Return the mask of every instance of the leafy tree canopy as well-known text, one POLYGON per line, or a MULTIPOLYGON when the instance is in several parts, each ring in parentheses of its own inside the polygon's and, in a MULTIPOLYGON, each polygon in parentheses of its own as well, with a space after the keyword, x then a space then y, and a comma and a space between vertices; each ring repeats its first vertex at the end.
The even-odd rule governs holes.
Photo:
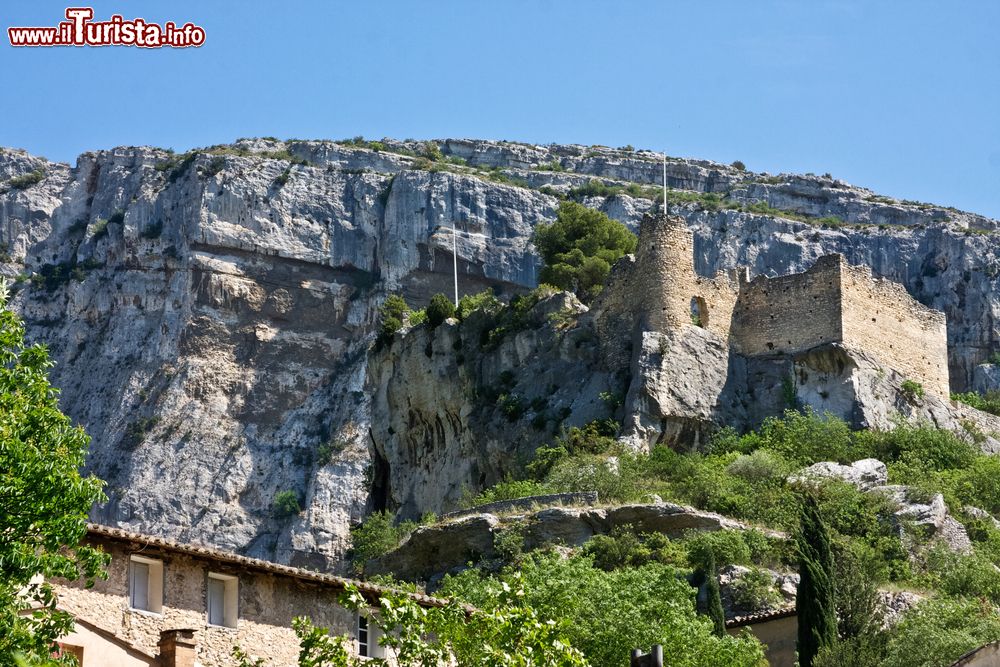
POLYGON ((601 290, 610 272, 611 265, 624 255, 632 252, 636 249, 637 238, 624 225, 609 218, 602 212, 588 208, 574 202, 562 202, 559 208, 556 222, 539 224, 533 235, 533 242, 541 255, 545 265, 540 276, 541 282, 576 292, 581 299, 588 301, 594 298, 601 290))
MULTIPOLYGON (((102 574, 107 559, 101 551, 78 544, 85 535, 87 515, 93 504, 105 499, 100 479, 80 475, 90 438, 57 408, 58 391, 49 384, 47 374, 52 365, 44 345, 25 345, 23 323, 8 306, 7 284, 0 282, 0 509, 0 664, 12 664, 18 654, 31 663, 48 662, 55 640, 72 628, 72 617, 56 609, 57 600, 48 578, 92 579, 102 574), (33 614, 23 614, 26 608, 36 609, 33 614), (33 579, 42 574, 44 582, 33 579)), ((72 658, 57 659, 67 664, 72 658)))

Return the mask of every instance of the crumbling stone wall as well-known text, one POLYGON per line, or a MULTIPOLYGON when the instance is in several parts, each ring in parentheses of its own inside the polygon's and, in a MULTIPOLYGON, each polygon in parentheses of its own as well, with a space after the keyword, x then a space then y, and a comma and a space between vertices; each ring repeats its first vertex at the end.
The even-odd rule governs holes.
POLYGON ((853 266, 841 262, 841 306, 843 322, 843 341, 845 345, 867 351, 908 379, 921 383, 925 390, 944 398, 949 396, 947 328, 945 315, 914 300, 902 286, 889 280, 873 278, 869 267, 853 266))
POLYGON ((599 328, 625 330, 634 338, 635 330, 667 332, 696 323, 725 339, 735 353, 745 356, 800 354, 821 345, 837 343, 870 353, 907 378, 921 383, 926 390, 944 398, 949 394, 945 315, 920 304, 900 285, 884 279, 873 279, 869 268, 849 266, 839 254, 822 257, 806 272, 778 277, 759 276, 750 282, 745 267, 710 278, 699 276, 694 269, 694 235, 682 219, 648 216, 642 220, 635 257, 617 264, 608 288, 597 306, 599 328), (633 327, 622 326, 630 318, 633 327))
POLYGON ((731 318, 739 291, 741 270, 734 270, 709 278, 699 276, 694 267, 694 241, 693 234, 683 219, 646 216, 641 223, 633 277, 623 287, 623 297, 642 303, 641 314, 646 330, 666 331, 695 323, 725 338, 729 337, 731 318), (697 313, 698 322, 693 316, 697 313))
POLYGON ((821 258, 805 273, 774 277, 759 276, 743 287, 736 305, 732 335, 730 341, 735 351, 748 356, 763 354, 796 354, 822 344, 841 341, 843 337, 841 313, 841 261, 840 256, 832 255, 821 258))

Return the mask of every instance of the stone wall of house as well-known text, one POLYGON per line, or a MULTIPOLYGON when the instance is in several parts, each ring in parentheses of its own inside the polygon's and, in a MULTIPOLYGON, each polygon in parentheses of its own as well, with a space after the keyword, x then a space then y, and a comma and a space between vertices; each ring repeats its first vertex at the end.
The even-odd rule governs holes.
POLYGON ((230 652, 236 644, 252 655, 266 658, 266 665, 280 667, 297 665, 299 644, 290 624, 295 616, 309 616, 315 624, 331 628, 333 634, 355 634, 355 615, 337 604, 338 591, 290 577, 228 568, 224 565, 174 552, 145 548, 140 555, 163 560, 165 573, 163 608, 160 614, 130 609, 128 586, 129 551, 121 544, 109 543, 102 546, 111 556, 108 580, 98 580, 92 589, 87 589, 77 582, 56 584, 60 608, 149 654, 156 655, 161 632, 168 629, 187 628, 195 630, 198 663, 204 667, 229 667, 237 665, 230 652), (209 571, 239 576, 237 628, 208 626, 206 610, 206 579, 209 571))
POLYGON ((886 364, 909 379, 921 383, 925 390, 945 399, 949 396, 947 328, 945 315, 914 300, 902 286, 889 280, 873 278, 869 267, 847 265, 843 263, 841 267, 843 338, 845 345, 869 352, 886 364))
POLYGON ((803 273, 776 277, 759 276, 743 287, 736 305, 731 343, 736 351, 745 355, 774 354, 795 354, 825 343, 839 342, 842 337, 840 298, 841 288, 840 270, 841 258, 833 255, 820 258, 812 267, 803 273))

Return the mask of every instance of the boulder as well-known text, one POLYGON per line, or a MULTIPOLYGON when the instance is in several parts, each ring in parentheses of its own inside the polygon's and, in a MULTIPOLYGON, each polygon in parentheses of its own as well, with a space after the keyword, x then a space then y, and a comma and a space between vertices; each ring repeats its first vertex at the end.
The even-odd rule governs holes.
POLYGON ((860 490, 864 491, 887 484, 888 478, 887 465, 876 459, 870 458, 857 461, 849 465, 844 465, 833 462, 819 462, 804 469, 788 480, 793 483, 801 483, 811 480, 835 478, 851 484, 860 490))
POLYGON ((967 553, 971 551, 971 542, 963 525, 951 516, 941 494, 934 494, 929 498, 921 497, 910 487, 899 485, 889 485, 872 488, 870 492, 885 495, 899 507, 894 514, 900 533, 903 534, 903 523, 913 526, 928 536, 940 541, 953 551, 960 553, 967 553))

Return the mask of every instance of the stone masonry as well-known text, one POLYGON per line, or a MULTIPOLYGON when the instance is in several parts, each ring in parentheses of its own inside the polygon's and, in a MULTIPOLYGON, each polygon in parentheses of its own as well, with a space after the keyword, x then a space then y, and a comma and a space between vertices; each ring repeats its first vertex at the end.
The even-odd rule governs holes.
POLYGON ((949 394, 947 330, 944 314, 918 303, 901 285, 872 276, 870 268, 848 265, 840 254, 822 256, 805 272, 776 277, 758 276, 750 280, 747 268, 732 269, 707 279, 696 273, 693 260, 694 236, 683 219, 646 216, 641 223, 635 261, 616 271, 607 298, 617 306, 611 309, 633 318, 643 330, 665 332, 695 324, 726 340, 732 352, 747 357, 790 356, 832 343, 870 353, 904 377, 920 383, 926 391, 946 399, 949 394))

